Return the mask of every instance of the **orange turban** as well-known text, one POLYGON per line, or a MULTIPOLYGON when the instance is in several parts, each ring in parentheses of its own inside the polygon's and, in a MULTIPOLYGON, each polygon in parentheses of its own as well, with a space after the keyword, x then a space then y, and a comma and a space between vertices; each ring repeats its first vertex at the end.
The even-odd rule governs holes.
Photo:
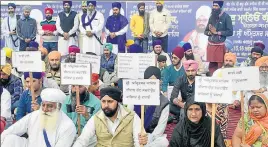
POLYGON ((235 64, 237 59, 236 58, 236 54, 229 52, 227 53, 225 53, 224 58, 224 60, 228 59, 232 61, 233 61, 234 65, 235 64))
POLYGON ((43 47, 40 46, 39 49, 39 51, 42 51, 40 52, 46 56, 48 53, 47 49, 43 47))
POLYGON ((11 65, 7 63, 6 65, 2 66, 1 67, 1 71, 10 76, 11 74, 12 66, 11 65))
POLYGON ((53 51, 48 54, 48 58, 49 60, 54 59, 60 59, 61 57, 61 53, 57 51, 53 51))
POLYGON ((255 66, 262 66, 263 64, 267 64, 265 65, 268 66, 268 56, 264 56, 260 58, 255 62, 255 66))

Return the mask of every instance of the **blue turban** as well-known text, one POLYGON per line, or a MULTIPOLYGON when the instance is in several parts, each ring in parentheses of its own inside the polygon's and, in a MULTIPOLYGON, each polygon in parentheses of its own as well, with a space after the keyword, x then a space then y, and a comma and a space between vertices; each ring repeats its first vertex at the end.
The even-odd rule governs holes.
POLYGON ((38 50, 39 44, 38 43, 34 41, 30 41, 29 46, 27 47, 37 48, 38 50))
POLYGON ((218 4, 221 9, 224 3, 224 1, 213 1, 213 6, 215 3, 218 4))
POLYGON ((189 50, 193 48, 192 47, 191 44, 187 42, 188 43, 186 43, 181 47, 184 49, 184 53, 185 52, 189 50))
POLYGON ((160 40, 154 40, 153 43, 153 47, 155 47, 157 45, 162 45, 162 41, 160 40))
MULTIPOLYGON (((33 78, 36 79, 41 79, 42 77, 42 72, 32 72, 33 78)), ((24 72, 24 80, 26 80, 29 76, 30 78, 29 72, 24 72)))
POLYGON ((140 45, 134 44, 132 45, 130 45, 129 48, 129 53, 143 53, 143 49, 140 45))
POLYGON ((112 3, 112 8, 117 7, 115 8, 121 9, 121 3, 117 2, 113 2, 115 3, 112 3))
POLYGON ((225 46, 229 51, 233 48, 233 44, 232 41, 231 41, 227 39, 225 41, 225 46))
POLYGON ((8 7, 10 7, 10 6, 14 8, 15 9, 16 9, 16 5, 13 3, 8 3, 8 7))
POLYGON ((87 7, 90 3, 96 7, 96 1, 87 1, 87 7))
POLYGON ((251 53, 256 52, 257 53, 261 53, 259 54, 263 55, 263 51, 260 47, 256 46, 252 48, 251 53))
POLYGON ((69 7, 72 7, 72 1, 63 1, 63 5, 65 5, 65 3, 67 3, 71 6, 69 7))

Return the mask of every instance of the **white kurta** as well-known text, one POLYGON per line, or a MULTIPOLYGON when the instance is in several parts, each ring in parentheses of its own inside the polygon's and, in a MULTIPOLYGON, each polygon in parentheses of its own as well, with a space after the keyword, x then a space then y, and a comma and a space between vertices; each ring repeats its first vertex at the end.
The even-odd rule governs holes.
MULTIPOLYGON (((102 13, 98 11, 95 12, 97 12, 95 17, 91 23, 92 27, 92 30, 91 27, 89 25, 84 28, 82 22, 82 15, 80 15, 80 23, 79 27, 80 33, 79 47, 81 51, 81 53, 92 52, 98 54, 96 55, 101 55, 101 45, 99 41, 97 40, 95 36, 89 37, 86 35, 86 31, 90 31, 94 34, 99 38, 101 37, 103 26, 104 28, 104 17, 102 13)), ((87 23, 92 16, 90 14, 88 14, 85 19, 85 23, 87 23)), ((95 13, 93 11, 92 15, 95 13)))
MULTIPOLYGON (((42 147, 47 147, 44 138, 42 129, 40 127, 40 118, 39 111, 35 111, 27 115, 11 126, 1 134, 1 146, 4 147, 37 147, 35 146, 42 147), (19 137, 25 133, 29 134, 28 135, 28 139, 21 137, 19 137)), ((64 112, 60 111, 60 112, 58 120, 60 120, 55 130, 55 132, 51 133, 47 132, 47 136, 50 143, 52 147, 71 147, 76 135, 76 129, 72 121, 64 112)))
MULTIPOLYGON (((61 54, 61 56, 67 55, 69 54, 68 51, 69 46, 74 45, 78 46, 77 39, 77 37, 69 37, 69 39, 68 40, 64 40, 64 37, 59 36, 58 45, 58 50, 61 54)), ((74 19, 74 25, 72 29, 67 33, 70 35, 71 35, 77 31, 79 26, 78 15, 76 15, 76 17, 74 19)), ((63 34, 64 33, 60 25, 60 19, 58 15, 56 22, 56 26, 57 30, 60 34, 63 34)), ((65 13, 67 17, 68 15, 70 15, 65 13)))
POLYGON ((5 47, 7 47, 11 48, 15 51, 19 51, 19 38, 18 40, 17 37, 17 35, 12 35, 14 41, 15 40, 17 39, 17 41, 16 40, 15 44, 17 47, 14 46, 11 36, 8 34, 12 31, 15 30, 17 23, 17 19, 15 14, 13 17, 12 17, 8 16, 8 17, 5 18, 4 18, 1 28, 1 34, 2 34, 5 41, 5 47), (9 17, 9 23, 10 29, 9 31, 8 24, 8 18, 9 17))
POLYGON ((3 89, 3 93, 1 95, 1 117, 3 117, 7 119, 11 118, 11 96, 9 92, 4 88, 3 89))

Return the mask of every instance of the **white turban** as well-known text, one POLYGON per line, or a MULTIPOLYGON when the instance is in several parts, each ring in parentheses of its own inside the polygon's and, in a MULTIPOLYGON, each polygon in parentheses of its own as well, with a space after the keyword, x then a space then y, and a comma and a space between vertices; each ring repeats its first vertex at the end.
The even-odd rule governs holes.
POLYGON ((31 6, 25 6, 21 9, 24 11, 26 10, 31 11, 31 6))
POLYGON ((53 102, 60 103, 64 103, 65 99, 66 99, 66 95, 59 89, 51 88, 47 88, 43 90, 42 89, 41 96, 42 101, 53 102))
POLYGON ((211 7, 203 5, 203 6, 200 7, 196 12, 196 19, 197 19, 201 16, 203 16, 207 18, 208 20, 211 14, 211 7))

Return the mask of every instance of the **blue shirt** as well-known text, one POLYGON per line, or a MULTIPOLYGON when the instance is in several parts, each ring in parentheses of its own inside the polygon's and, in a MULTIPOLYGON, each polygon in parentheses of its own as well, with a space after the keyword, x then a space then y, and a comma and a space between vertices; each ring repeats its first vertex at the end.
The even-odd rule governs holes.
POLYGON ((101 56, 101 67, 106 69, 109 73, 110 74, 115 71, 114 70, 115 61, 117 56, 113 53, 112 52, 108 60, 106 58, 104 54, 101 56))
MULTIPOLYGON (((22 118, 29 113, 31 113, 32 112, 31 107, 32 96, 30 90, 25 90, 22 94, 19 100, 19 103, 17 108, 16 119, 17 121, 22 118)), ((37 101, 38 104, 40 105, 42 101, 40 95, 36 97, 37 101)))

